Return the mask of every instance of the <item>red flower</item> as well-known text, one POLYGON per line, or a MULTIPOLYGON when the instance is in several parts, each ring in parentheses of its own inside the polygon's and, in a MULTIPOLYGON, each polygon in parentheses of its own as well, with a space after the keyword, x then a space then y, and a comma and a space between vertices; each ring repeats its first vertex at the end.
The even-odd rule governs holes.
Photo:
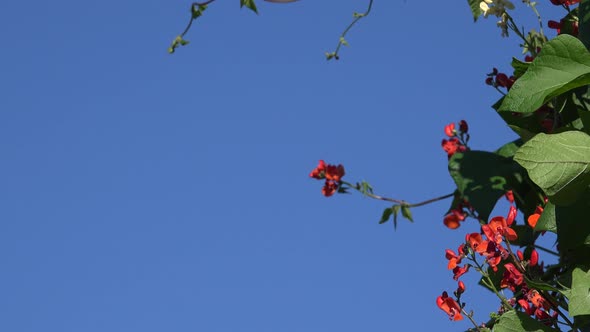
POLYGON ((318 166, 311 172, 309 176, 316 179, 326 179, 324 186, 322 189, 322 194, 327 197, 331 196, 338 191, 341 184, 341 179, 345 173, 344 167, 341 165, 336 166, 334 165, 327 164, 322 160, 320 160, 318 166))
POLYGON ((481 234, 477 233, 471 233, 466 236, 466 242, 468 243, 472 250, 480 254, 486 253, 488 245, 488 241, 482 239, 482 238, 481 234))
POLYGON ((539 255, 538 257, 538 253, 534 248, 531 253, 531 256, 529 262, 529 266, 533 267, 537 265, 538 263, 539 255))
POLYGON ((518 250, 517 251, 517 257, 518 257, 520 261, 523 261, 524 260, 524 256, 522 251, 518 250))
POLYGON ((534 229, 544 209, 541 206, 537 206, 535 212, 536 213, 534 213, 528 217, 527 222, 528 223, 530 227, 534 229))
POLYGON ((579 31, 579 25, 577 21, 570 21, 562 19, 560 22, 554 21, 552 20, 548 21, 548 27, 552 29, 555 29, 558 35, 562 33, 562 29, 566 29, 565 33, 571 33, 571 35, 576 36, 578 35, 579 31), (567 28, 569 27, 564 24, 570 24, 569 29, 567 28))
POLYGON ((453 123, 451 123, 446 126, 445 127, 445 134, 449 137, 454 137, 456 134, 455 128, 455 124, 453 123))
POLYGON ((436 299, 437 306, 447 314, 451 320, 456 321, 462 320, 464 318, 461 314, 461 308, 457 302, 454 299, 450 298, 446 292, 443 292, 441 296, 437 297, 437 301, 436 299))
POLYGON ((467 133, 468 131, 468 125, 466 121, 465 120, 461 120, 459 123, 459 127, 461 132, 463 133, 467 133))
POLYGON ((341 165, 336 166, 334 165, 328 165, 326 166, 325 175, 326 179, 331 180, 337 182, 341 181, 341 179, 344 175, 345 174, 344 167, 341 165))
POLYGON ((525 299, 522 299, 518 300, 519 305, 523 308, 524 312, 528 314, 528 315, 532 315, 534 312, 534 307, 530 306, 528 301, 525 300, 525 299))
POLYGON ((444 139, 443 140, 441 146, 442 144, 443 149, 447 153, 449 158, 457 152, 463 152, 467 150, 467 148, 463 145, 461 143, 459 139, 455 137, 453 137, 448 140, 444 139))
POLYGON ((469 265, 467 264, 462 267, 458 266, 456 266, 453 270, 453 278, 454 280, 458 280, 461 276, 468 272, 469 268, 469 265))
POLYGON ((517 208, 512 205, 511 204, 510 208, 506 221, 507 226, 509 227, 512 225, 517 214, 517 208))
POLYGON ((515 231, 508 226, 505 218, 498 216, 491 219, 488 225, 483 225, 482 229, 490 241, 494 241, 499 245, 502 241, 503 236, 509 241, 513 241, 517 239, 517 235, 515 231))
POLYGON ((547 24, 549 28, 557 30, 557 34, 560 34, 562 26, 562 24, 563 23, 552 20, 549 20, 547 24))
POLYGON ((548 301, 547 301, 541 296, 537 290, 531 289, 531 290, 527 292, 526 296, 529 301, 535 306, 539 308, 543 308, 547 310, 548 310, 552 307, 551 306, 548 301))
POLYGON ((457 265, 461 263, 461 261, 464 256, 463 252, 462 251, 462 246, 460 246, 459 249, 459 255, 455 254, 454 251, 450 250, 451 249, 446 249, 445 253, 445 257, 449 260, 447 268, 450 270, 454 269, 457 265))
POLYGON ((325 197, 329 197, 331 196, 337 191, 338 187, 338 186, 335 182, 327 180, 323 188, 322 189, 322 193, 325 197))
POLYGON ((324 161, 325 160, 320 160, 318 166, 313 170, 312 171, 309 176, 316 179, 323 179, 325 176, 326 165, 324 161))
POLYGON ((515 82, 515 78, 511 76, 510 79, 506 74, 502 73, 500 73, 496 75, 496 82, 497 86, 502 87, 506 87, 504 88, 510 89, 514 83, 515 82))
POLYGON ((573 5, 579 3, 580 0, 550 0, 550 2, 554 5, 569 5, 567 6, 573 5))
POLYGON ((505 196, 508 201, 512 204, 514 203, 514 195, 512 190, 510 190, 506 192, 505 196))
POLYGON ((461 294, 465 292, 465 284, 461 281, 458 282, 457 294, 461 294))
POLYGON ((460 225, 460 221, 464 221, 465 219, 465 214, 462 210, 456 209, 452 209, 450 213, 445 216, 443 220, 444 225, 451 229, 455 229, 459 227, 460 225))
POLYGON ((507 269, 506 270, 503 275, 503 279, 502 279, 500 284, 501 288, 508 288, 512 291, 515 292, 517 286, 519 286, 524 283, 524 278, 522 274, 512 263, 508 263, 503 266, 507 269))

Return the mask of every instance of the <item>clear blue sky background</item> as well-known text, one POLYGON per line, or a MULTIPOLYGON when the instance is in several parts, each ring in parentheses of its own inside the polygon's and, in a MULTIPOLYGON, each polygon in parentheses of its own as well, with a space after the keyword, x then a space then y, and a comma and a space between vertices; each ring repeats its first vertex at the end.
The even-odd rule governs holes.
MULTIPOLYGON (((239 8, 237 0, 215 2, 187 36, 192 43, 171 56, 165 52, 171 40, 187 24, 189 1, 5 1, 0 12, 0 36, 3 41, 0 84, 0 259, 0 330, 9 332, 176 331, 230 332, 401 331, 457 331, 469 327, 468 322, 451 323, 435 304, 436 295, 456 287, 444 257, 445 248, 456 248, 466 232, 477 230, 474 221, 453 232, 443 226, 442 217, 450 202, 446 201, 414 210, 415 224, 402 222, 395 233, 391 224, 377 225, 384 204, 354 195, 325 198, 320 194, 321 183, 307 178, 319 159, 346 165, 348 181, 368 180, 380 194, 416 201, 451 192, 455 187, 447 172, 447 159, 440 147, 444 125, 464 118, 470 123, 473 149, 494 149, 515 137, 489 107, 499 95, 482 83, 493 65, 508 73, 510 57, 520 53, 517 40, 501 38, 493 17, 474 25, 466 1, 433 2, 376 0, 373 14, 351 32, 340 62, 325 62, 323 52, 332 49, 353 11, 363 11, 366 1, 303 1, 286 6, 258 1, 260 16, 239 8)), ((498 306, 493 296, 469 283, 465 299, 481 322, 498 306)), ((529 11, 523 11, 530 23, 534 17, 529 11)))

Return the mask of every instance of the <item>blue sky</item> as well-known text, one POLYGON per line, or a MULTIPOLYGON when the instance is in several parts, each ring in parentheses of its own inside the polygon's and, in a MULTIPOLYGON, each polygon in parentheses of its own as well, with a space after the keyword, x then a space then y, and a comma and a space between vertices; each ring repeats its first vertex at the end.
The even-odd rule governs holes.
MULTIPOLYGON (((238 0, 214 2, 186 38, 192 42, 172 56, 165 52, 171 40, 185 27, 190 2, 150 1, 63 2, 7 2, 0 14, 0 36, 5 42, 1 64, 0 132, 1 217, 0 330, 15 332, 143 331, 272 332, 431 330, 454 331, 469 327, 467 322, 451 323, 435 305, 436 296, 457 286, 446 267, 445 248, 455 249, 466 233, 477 229, 474 221, 453 232, 441 224, 448 201, 413 210, 415 223, 402 222, 395 233, 391 224, 377 225, 384 204, 354 195, 341 195, 327 199, 320 195, 321 183, 307 178, 319 159, 345 164, 348 181, 368 180, 379 194, 416 201, 454 191, 440 144, 445 124, 463 119, 470 123, 472 149, 491 150, 516 137, 489 107, 499 96, 482 82, 492 66, 508 72, 510 56, 519 55, 518 40, 501 38, 493 18, 474 24, 465 1, 426 5, 415 1, 376 1, 373 14, 351 31, 339 62, 326 62, 323 53, 332 49, 354 11, 363 11, 365 1, 310 1, 281 6, 258 1, 260 16, 238 8, 238 0)), ((498 303, 492 296, 469 282, 465 299, 482 322, 498 303)), ((525 11, 528 23, 535 17, 525 11)))

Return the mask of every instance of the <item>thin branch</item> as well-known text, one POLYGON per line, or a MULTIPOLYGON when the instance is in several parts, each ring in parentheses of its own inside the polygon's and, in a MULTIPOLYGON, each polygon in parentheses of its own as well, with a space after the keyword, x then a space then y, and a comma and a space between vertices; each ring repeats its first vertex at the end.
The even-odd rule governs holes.
POLYGON ((343 45, 347 45, 345 38, 346 35, 358 21, 365 17, 369 15, 373 4, 373 0, 369 0, 368 7, 364 13, 354 13, 354 19, 346 28, 342 33, 340 37, 335 51, 331 53, 327 53, 327 59, 329 60, 333 58, 337 60, 339 59, 339 53, 340 49, 343 45))

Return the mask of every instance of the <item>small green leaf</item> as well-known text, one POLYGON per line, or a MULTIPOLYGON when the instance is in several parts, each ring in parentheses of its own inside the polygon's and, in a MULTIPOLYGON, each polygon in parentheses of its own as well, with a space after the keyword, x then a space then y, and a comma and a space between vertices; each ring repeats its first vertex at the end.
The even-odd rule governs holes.
POLYGON ((244 6, 258 14, 257 8, 255 4, 254 0, 240 0, 241 3, 241 7, 245 7, 244 6))
POLYGON ((552 198, 552 202, 558 205, 565 205, 573 203, 577 198, 590 184, 590 136, 582 132, 576 131, 570 131, 551 135, 540 133, 526 143, 516 152, 514 159, 527 170, 532 181, 544 190, 547 195, 552 198))
POLYGON ((535 227, 535 231, 549 231, 555 233, 557 232, 556 220, 555 205, 550 202, 548 202, 545 206, 543 211, 535 227))
POLYGON ((410 208, 406 205, 402 205, 401 208, 402 213, 403 217, 404 217, 410 221, 413 222, 412 214, 411 213, 410 208))
POLYGON ((207 5, 196 4, 192 4, 194 5, 191 7, 192 20, 196 19, 201 16, 202 16, 203 12, 207 9, 207 5))
POLYGON ((468 3, 472 12, 473 17, 474 21, 475 22, 482 14, 483 13, 479 5, 481 1, 479 0, 467 0, 468 3))
POLYGON ((397 219, 400 208, 400 205, 394 205, 393 207, 392 205, 393 215, 393 219, 394 227, 396 230, 397 226, 397 219))
POLYGON ((388 222, 393 212, 393 209, 391 208, 386 208, 383 212, 381 219, 379 222, 379 224, 382 224, 388 222))
POLYGON ((572 36, 561 34, 544 45, 541 52, 533 61, 524 75, 516 81, 505 98, 499 110, 520 113, 528 113, 536 110, 550 99, 575 88, 590 84, 590 54, 579 40, 572 36))
POLYGON ((586 315, 590 315, 590 271, 586 268, 582 269, 576 266, 572 273, 572 280, 571 295, 569 299, 569 314, 572 316, 586 315))
POLYGON ((505 313, 501 316, 498 322, 494 326, 493 332, 548 332, 559 331, 545 325, 541 322, 532 318, 528 315, 526 313, 512 310, 505 313))

